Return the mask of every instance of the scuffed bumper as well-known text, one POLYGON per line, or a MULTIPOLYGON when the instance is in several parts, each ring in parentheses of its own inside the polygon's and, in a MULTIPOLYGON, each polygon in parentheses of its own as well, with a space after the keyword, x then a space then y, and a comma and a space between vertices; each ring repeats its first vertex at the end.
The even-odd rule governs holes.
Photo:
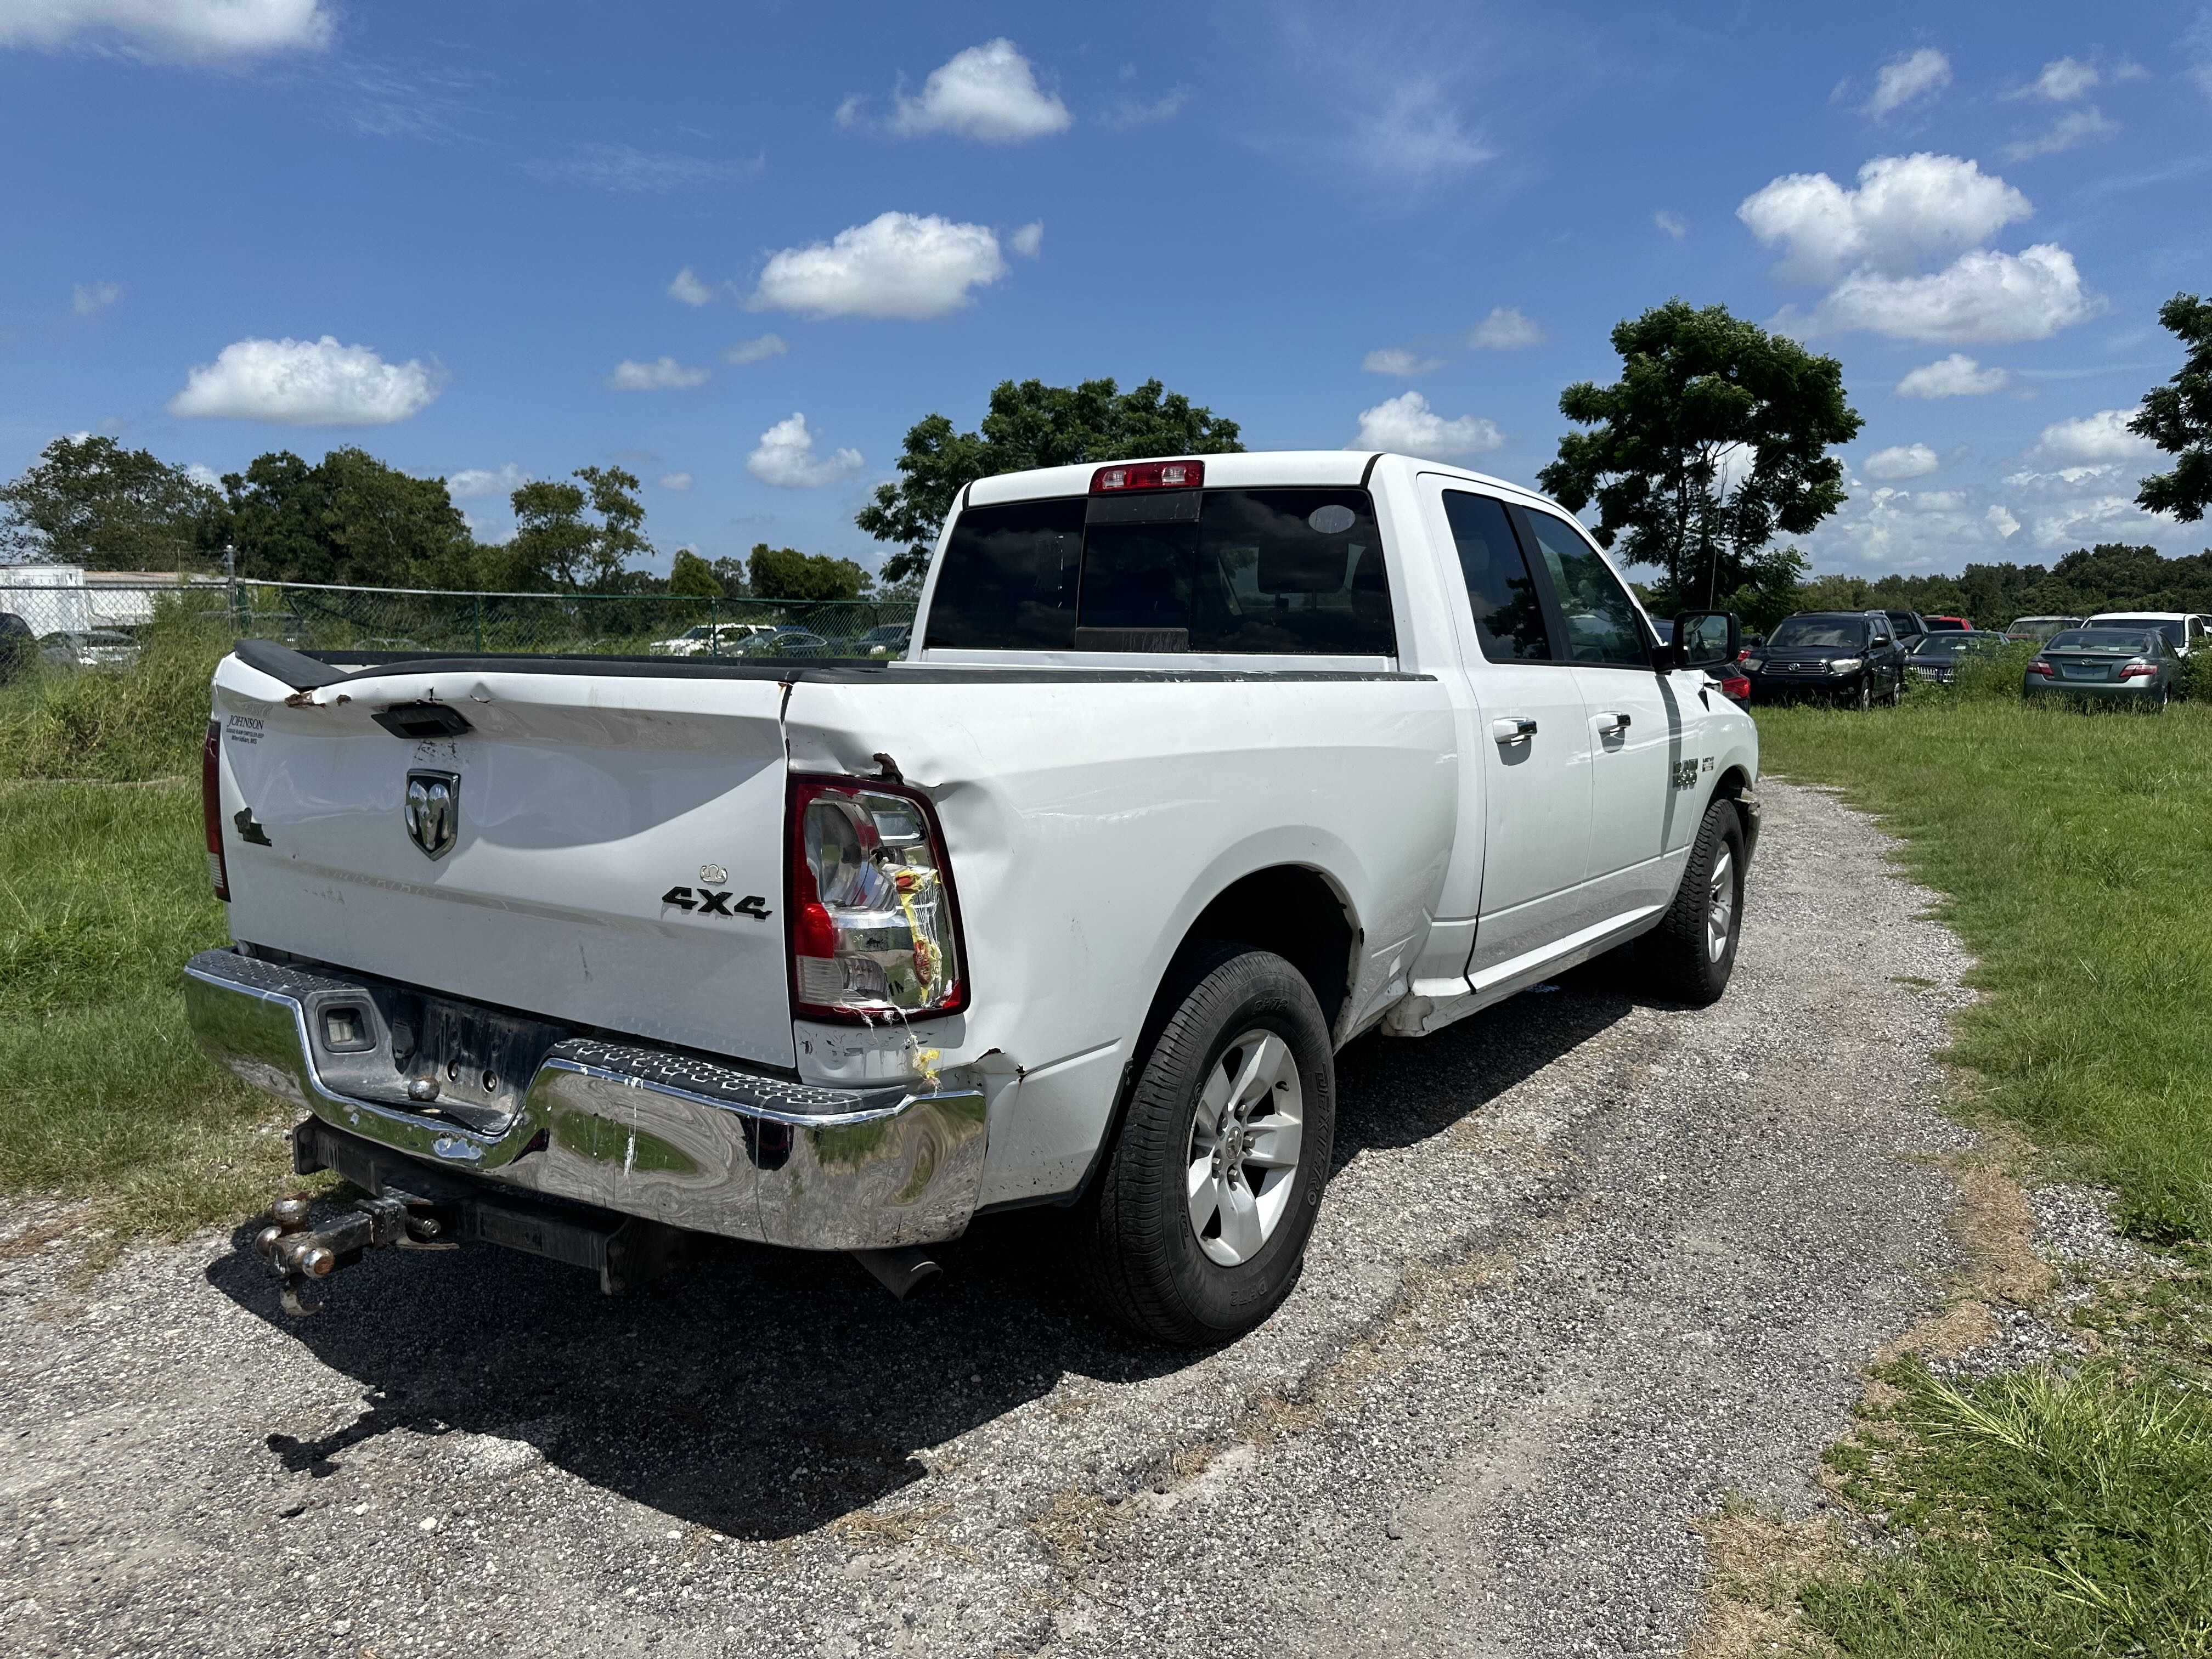
POLYGON ((447 1114, 410 1102, 371 985, 325 969, 308 971, 217 949, 196 955, 185 969, 188 1016, 199 1042, 228 1070, 336 1127, 445 1171, 706 1232, 811 1249, 871 1249, 943 1241, 963 1231, 978 1200, 985 1156, 985 1097, 979 1089, 817 1088, 662 1048, 572 1037, 552 1043, 504 1113, 447 1114), (327 1053, 321 1012, 340 1004, 362 1013, 368 1048, 327 1053))

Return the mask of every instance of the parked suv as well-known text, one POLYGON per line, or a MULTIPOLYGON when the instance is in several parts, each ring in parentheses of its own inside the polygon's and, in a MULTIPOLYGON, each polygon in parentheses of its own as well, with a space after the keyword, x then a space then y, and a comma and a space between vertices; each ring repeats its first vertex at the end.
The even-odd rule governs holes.
POLYGON ((1916 641, 1929 632, 1930 623, 1917 613, 1903 610, 1877 611, 1872 614, 1886 618, 1895 640, 1902 650, 1909 652, 1916 641))
POLYGON ((1894 703, 1900 698, 1905 653, 1899 645, 1887 612, 1801 612, 1776 625, 1763 646, 1743 661, 1756 701, 1776 702, 1808 695, 1866 708, 1877 700, 1894 703))

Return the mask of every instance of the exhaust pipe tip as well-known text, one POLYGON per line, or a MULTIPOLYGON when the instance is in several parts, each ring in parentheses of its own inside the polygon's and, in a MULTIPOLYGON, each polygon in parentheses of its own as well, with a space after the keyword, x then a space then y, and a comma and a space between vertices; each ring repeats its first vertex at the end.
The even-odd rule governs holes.
POLYGON ((908 1301, 933 1289, 943 1276, 943 1267, 921 1247, 905 1247, 897 1249, 857 1250, 849 1254, 899 1301, 908 1301))

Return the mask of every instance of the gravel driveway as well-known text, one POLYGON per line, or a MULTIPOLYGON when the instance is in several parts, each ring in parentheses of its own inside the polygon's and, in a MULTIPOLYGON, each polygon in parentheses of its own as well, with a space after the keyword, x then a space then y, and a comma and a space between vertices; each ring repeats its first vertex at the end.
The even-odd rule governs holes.
MULTIPOLYGON (((1091 1322, 1062 1281, 1049 1220, 1016 1215, 979 1224, 953 1255, 939 1299, 901 1307, 848 1261, 737 1247, 629 1299, 603 1300, 582 1273, 494 1250, 383 1255, 334 1280, 332 1310, 298 1324, 276 1311, 274 1281, 224 1238, 140 1252, 85 1292, 65 1288, 66 1243, 0 1263, 0 1650, 65 1655, 763 1654, 1650 1654, 1678 1652, 1698 1623, 1704 1517, 1731 1494, 1805 1512, 1818 1450, 1844 1426, 1863 1363, 1938 1302, 1953 1187, 1929 1158, 1966 1139, 1936 1111, 1936 1048, 1966 958, 1884 860, 1885 838, 1826 795, 1772 783, 1734 988, 1711 1011, 1639 1005, 1600 965, 1420 1042, 1364 1041, 1343 1057, 1338 1172, 1298 1291, 1267 1328, 1203 1358, 1138 1348, 1091 1322)), ((0 1212, 0 1233, 38 1218, 21 1200, 0 1212)))

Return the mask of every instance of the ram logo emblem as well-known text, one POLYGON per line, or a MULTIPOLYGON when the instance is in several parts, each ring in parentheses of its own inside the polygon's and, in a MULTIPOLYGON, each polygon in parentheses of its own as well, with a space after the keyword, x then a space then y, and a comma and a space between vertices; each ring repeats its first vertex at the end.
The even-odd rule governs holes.
POLYGON ((420 769, 408 772, 403 805, 403 817, 409 837, 427 857, 436 861, 451 851, 458 838, 460 775, 451 772, 420 769))

